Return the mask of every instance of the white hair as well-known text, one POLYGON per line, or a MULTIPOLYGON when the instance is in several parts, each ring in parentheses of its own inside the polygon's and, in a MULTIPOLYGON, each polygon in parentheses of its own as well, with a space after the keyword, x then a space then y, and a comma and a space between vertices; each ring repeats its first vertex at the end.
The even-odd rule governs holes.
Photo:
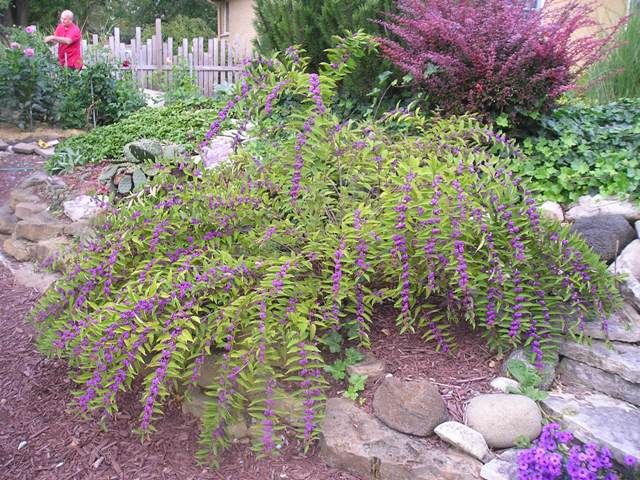
POLYGON ((61 11, 60 18, 62 18, 66 16, 70 16, 72 20, 74 19, 74 15, 72 11, 68 10, 61 11))

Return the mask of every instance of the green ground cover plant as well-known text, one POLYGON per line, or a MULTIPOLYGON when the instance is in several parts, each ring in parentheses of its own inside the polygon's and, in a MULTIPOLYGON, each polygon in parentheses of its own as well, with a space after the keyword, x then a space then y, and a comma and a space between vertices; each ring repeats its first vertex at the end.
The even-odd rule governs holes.
MULTIPOLYGON (((304 447, 316 438, 324 400, 326 352, 330 345, 369 347, 369 331, 375 324, 375 306, 385 301, 396 306, 398 332, 418 331, 445 354, 456 347, 452 327, 464 321, 497 350, 526 345, 538 367, 546 354, 554 351, 561 331, 579 337, 588 314, 601 315, 619 302, 613 278, 591 250, 567 229, 539 218, 530 191, 506 167, 514 148, 470 116, 428 119, 414 111, 395 111, 375 122, 345 122, 332 113, 331 102, 339 82, 356 67, 356 60, 375 47, 370 37, 359 32, 339 40, 318 73, 308 73, 306 60, 298 50, 271 59, 256 59, 245 72, 243 80, 204 135, 203 147, 228 124, 230 115, 255 122, 252 141, 240 146, 230 162, 207 172, 188 164, 160 175, 143 193, 118 204, 105 218, 99 238, 84 245, 67 265, 67 275, 43 298, 32 314, 41 332, 39 344, 42 351, 67 358, 77 389, 75 401, 80 411, 116 412, 124 390, 137 393, 141 406, 138 431, 147 436, 167 399, 198 379, 204 360, 211 355, 219 362, 217 377, 205 389, 209 399, 202 422, 200 458, 214 460, 230 442, 229 426, 248 415, 256 452, 272 453, 287 434, 295 434, 304 447), (294 420, 275 408, 275 400, 283 390, 296 397, 304 414, 294 420)), ((354 377, 349 394, 355 398, 365 379, 354 377)))
MULTIPOLYGON (((182 144, 190 151, 194 150, 204 136, 210 124, 210 118, 215 115, 223 102, 219 99, 208 99, 202 98, 175 102, 166 107, 158 108, 148 107, 141 109, 115 124, 99 127, 81 135, 64 140, 61 144, 59 150, 73 151, 78 156, 82 158, 84 163, 95 163, 107 159, 116 159, 123 156, 123 148, 127 143, 143 138, 148 138, 182 144)), ((46 170, 51 173, 58 172, 63 159, 60 155, 56 154, 45 165, 46 170)))
POLYGON ((539 136, 524 139, 522 146, 525 156, 513 164, 513 168, 530 181, 545 199, 568 203, 585 194, 629 195, 637 198, 640 191, 640 99, 628 99, 601 105, 576 104, 564 106, 541 118, 539 136))

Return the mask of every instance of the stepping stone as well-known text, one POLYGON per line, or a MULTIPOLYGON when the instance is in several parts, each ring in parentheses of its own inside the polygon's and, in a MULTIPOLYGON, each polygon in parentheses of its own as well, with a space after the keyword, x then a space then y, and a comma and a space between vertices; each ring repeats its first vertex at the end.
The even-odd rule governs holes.
POLYGON ((633 305, 627 302, 623 306, 619 311, 612 314, 607 318, 607 332, 602 330, 601 321, 585 322, 585 326, 584 333, 594 339, 608 340, 629 343, 636 343, 640 342, 640 315, 633 305))
POLYGON ((366 353, 363 361, 349 366, 347 368, 347 373, 349 376, 354 375, 363 375, 367 377, 367 380, 374 380, 380 378, 385 374, 386 370, 384 362, 376 358, 370 353, 366 353))
POLYGON ((13 214, 11 210, 8 206, 2 206, 0 209, 0 234, 5 234, 9 235, 13 233, 16 223, 19 220, 13 214))
POLYGON ((23 142, 15 144, 11 147, 13 152, 15 153, 22 154, 33 154, 36 148, 38 148, 39 147, 35 144, 29 143, 21 143, 23 142))
POLYGON ((625 344, 624 343, 612 342, 609 346, 603 341, 594 340, 591 345, 583 344, 571 341, 566 341, 561 344, 560 349, 560 354, 564 356, 614 374, 618 375, 628 381, 635 383, 640 384, 640 346, 625 344))
POLYGON ((344 470, 366 479, 387 480, 469 480, 478 479, 482 463, 451 448, 429 446, 417 438, 400 433, 388 427, 376 418, 355 406, 352 402, 341 398, 332 398, 327 401, 326 412, 321 426, 320 455, 330 466, 344 470))
POLYGON ((58 258, 70 245, 69 240, 64 237, 53 238, 39 241, 35 247, 35 257, 40 263, 50 258, 58 258))
POLYGON ((28 202, 35 203, 41 202, 41 199, 30 189, 26 189, 18 188, 10 191, 10 198, 9 205, 11 210, 15 210, 15 208, 18 203, 28 202))
POLYGON ((630 455, 640 459, 640 410, 626 402, 621 401, 602 394, 594 393, 588 394, 581 398, 568 393, 552 393, 542 403, 544 410, 559 421, 564 428, 569 430, 582 442, 595 442, 610 449, 616 461, 623 463, 625 455, 630 455))
POLYGON ((559 372, 564 383, 571 384, 580 384, 616 398, 626 401, 640 407, 640 385, 625 380, 619 376, 568 358, 564 358, 560 363, 559 372))
POLYGON ((34 289, 43 294, 54 282, 60 278, 60 275, 43 272, 35 270, 31 263, 27 263, 12 272, 17 283, 26 287, 34 289))

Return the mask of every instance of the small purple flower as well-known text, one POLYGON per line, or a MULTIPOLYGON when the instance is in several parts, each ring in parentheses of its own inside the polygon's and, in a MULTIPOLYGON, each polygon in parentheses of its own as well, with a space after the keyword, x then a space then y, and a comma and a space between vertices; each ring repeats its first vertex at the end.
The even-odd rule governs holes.
POLYGON ((34 49, 32 48, 25 48, 23 51, 24 56, 27 57, 33 57, 35 53, 34 49))
POLYGON ((30 25, 25 28, 25 32, 28 34, 32 34, 36 32, 36 26, 34 25, 30 25))
POLYGON ((9 46, 10 46, 10 49, 15 50, 19 49, 22 46, 19 43, 15 42, 11 42, 9 46))

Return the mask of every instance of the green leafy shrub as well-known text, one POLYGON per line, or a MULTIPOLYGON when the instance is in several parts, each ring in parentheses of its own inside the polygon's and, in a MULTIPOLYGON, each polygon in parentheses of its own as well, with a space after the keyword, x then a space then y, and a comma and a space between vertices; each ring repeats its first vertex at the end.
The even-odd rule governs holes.
POLYGON ((55 109, 57 122, 61 125, 68 128, 83 128, 91 126, 108 125, 128 116, 145 105, 143 96, 132 77, 131 72, 126 71, 117 76, 118 68, 107 60, 103 60, 88 64, 80 71, 69 69, 61 69, 59 77, 58 92, 59 99, 55 109))
POLYGON ((56 60, 44 42, 42 36, 37 32, 28 33, 19 29, 9 29, 8 37, 10 41, 8 48, 0 44, 0 116, 5 120, 16 124, 21 128, 31 128, 34 121, 51 121, 56 91, 55 75, 58 69, 56 60))
POLYGON ((601 193, 609 195, 630 195, 637 197, 640 190, 640 99, 634 99, 593 106, 581 105, 569 105, 558 109, 541 119, 541 133, 537 138, 524 139, 523 146, 525 157, 514 163, 514 168, 535 186, 545 198, 567 203, 585 194, 601 193))
POLYGON ((640 8, 636 7, 630 16, 625 28, 619 34, 617 40, 618 48, 612 52, 601 62, 592 67, 588 73, 590 83, 586 92, 588 97, 600 103, 612 102, 619 99, 640 97, 640 48, 640 8))
MULTIPOLYGON (((60 146, 66 147, 76 152, 84 159, 84 163, 96 163, 106 159, 114 159, 121 158, 123 154, 123 149, 126 144, 139 139, 148 138, 182 144, 192 151, 202 139, 211 122, 211 117, 215 115, 220 104, 220 100, 208 99, 195 100, 178 102, 170 106, 159 108, 148 107, 135 112, 128 117, 114 124, 96 128, 89 132, 63 141, 60 146)), ((48 160, 45 166, 48 172, 55 172, 60 161, 60 157, 56 154, 48 160)))
MULTIPOLYGON (((376 21, 395 10, 395 0, 325 0, 321 3, 314 0, 255 0, 255 7, 256 46, 261 53, 270 54, 276 51, 283 51, 293 44, 299 45, 308 53, 311 71, 317 71, 321 64, 327 61, 326 50, 333 45, 333 36, 342 34, 347 30, 361 29, 370 34, 382 34, 384 30, 376 21)), ((340 109, 346 114, 359 113, 361 103, 366 101, 366 94, 375 87, 375 80, 382 72, 392 69, 391 63, 371 52, 357 67, 357 71, 343 82, 338 93, 344 100, 340 109)))
MULTIPOLYGON (((168 171, 141 195, 129 199, 106 217, 99 240, 84 246, 64 279, 47 294, 33 312, 42 334, 39 345, 44 351, 67 358, 79 388, 76 399, 81 410, 117 411, 121 391, 134 390, 141 397, 140 432, 148 433, 169 396, 197 379, 207 355, 217 358, 217 378, 207 383, 208 400, 202 424, 202 459, 229 445, 228 426, 248 414, 257 450, 272 452, 286 430, 297 433, 306 445, 315 438, 323 401, 324 344, 340 344, 336 334, 366 348, 375 305, 384 301, 395 303, 399 331, 417 330, 445 352, 456 346, 451 327, 466 321, 496 350, 527 344, 538 364, 564 331, 578 336, 588 311, 601 314, 618 302, 615 284, 604 266, 584 243, 566 229, 540 219, 527 189, 504 168, 512 148, 471 117, 429 120, 414 112, 396 112, 377 122, 343 122, 331 112, 330 101, 339 83, 369 46, 370 38, 360 33, 342 40, 318 75, 305 73, 306 60, 288 55, 272 61, 256 60, 205 136, 208 141, 221 132, 231 111, 255 122, 256 141, 247 141, 228 163, 208 172, 185 164, 180 180, 168 171), (279 391, 289 392, 303 405, 304 415, 292 420, 274 406, 279 391), (292 114, 274 124, 266 119, 282 109, 292 114), (289 96, 298 99, 296 104, 279 101, 289 96)), ((364 379, 355 377, 349 395, 355 396, 364 379)))

